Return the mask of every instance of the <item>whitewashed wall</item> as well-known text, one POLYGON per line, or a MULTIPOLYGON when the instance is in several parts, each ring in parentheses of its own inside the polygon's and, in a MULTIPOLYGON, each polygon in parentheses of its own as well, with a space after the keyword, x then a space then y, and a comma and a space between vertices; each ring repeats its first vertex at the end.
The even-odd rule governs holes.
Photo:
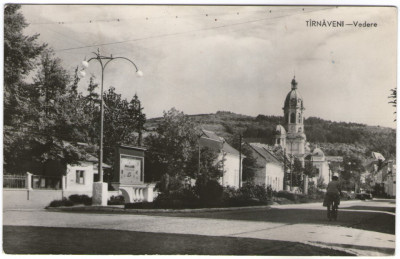
POLYGON ((266 168, 266 175, 265 184, 268 185, 266 186, 271 185, 272 189, 276 191, 284 190, 283 189, 283 184, 284 172, 282 166, 272 163, 267 163, 266 168))
POLYGON ((65 191, 80 192, 92 192, 94 175, 93 164, 91 163, 82 163, 81 165, 67 166, 67 170, 65 186, 65 191), (84 171, 84 182, 83 184, 77 183, 76 175, 76 171, 78 171, 79 170, 84 171))
MULTIPOLYGON (((234 155, 230 154, 226 154, 225 156, 224 167, 224 171, 225 171, 224 175, 222 179, 223 180, 222 185, 225 186, 229 186, 238 188, 239 186, 239 176, 240 178, 239 171, 239 156, 234 155)), ((222 155, 221 155, 219 159, 222 159, 222 155)))

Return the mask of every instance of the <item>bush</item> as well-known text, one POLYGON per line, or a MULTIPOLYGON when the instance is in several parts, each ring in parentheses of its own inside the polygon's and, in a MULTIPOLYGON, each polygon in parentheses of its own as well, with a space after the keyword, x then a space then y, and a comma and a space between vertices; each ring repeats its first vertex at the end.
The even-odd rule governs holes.
POLYGON ((124 208, 127 209, 152 209, 156 208, 154 203, 148 202, 139 202, 137 203, 129 203, 125 204, 124 208))
POLYGON ((120 195, 116 196, 111 196, 107 203, 109 205, 123 205, 125 204, 125 200, 123 195, 120 195))
POLYGON ((271 201, 273 192, 270 186, 266 187, 265 185, 256 185, 251 183, 246 183, 242 188, 237 189, 230 187, 225 187, 222 200, 223 205, 228 206, 245 206, 266 205, 271 201))
POLYGON ((195 191, 198 196, 200 201, 202 205, 207 207, 210 206, 217 206, 221 204, 223 193, 223 187, 215 180, 197 180, 196 182, 195 191))
POLYGON ((167 192, 169 193, 160 193, 154 201, 154 206, 158 208, 168 209, 168 208, 172 209, 193 208, 199 207, 199 200, 195 193, 193 188, 191 187, 186 187, 178 190, 167 192))
POLYGON ((79 204, 90 205, 92 204, 92 198, 86 195, 80 195, 74 194, 76 195, 71 195, 69 196, 69 200, 75 204, 79 204))
POLYGON ((61 199, 63 200, 56 200, 52 201, 49 205, 49 207, 54 207, 69 206, 73 206, 74 204, 73 202, 65 198, 61 199))
POLYGON ((297 203, 305 203, 309 201, 309 200, 307 196, 303 194, 299 194, 293 193, 286 191, 279 191, 276 197, 284 198, 294 202, 297 203))

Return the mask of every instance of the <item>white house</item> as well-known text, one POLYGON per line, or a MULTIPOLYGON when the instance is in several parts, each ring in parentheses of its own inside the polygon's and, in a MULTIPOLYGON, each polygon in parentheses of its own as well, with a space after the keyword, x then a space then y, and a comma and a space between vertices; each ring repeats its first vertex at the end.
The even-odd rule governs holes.
POLYGON ((240 187, 241 183, 241 174, 242 164, 244 156, 240 154, 238 150, 235 149, 231 146, 221 137, 217 136, 214 132, 206 130, 202 130, 202 134, 199 141, 201 147, 206 147, 219 152, 218 160, 224 159, 223 167, 224 173, 220 180, 221 185, 224 186, 236 187, 236 188, 240 187))
POLYGON ((264 144, 258 143, 248 143, 247 145, 250 147, 257 162, 257 168, 255 175, 254 180, 253 180, 255 184, 261 184, 270 185, 274 191, 278 191, 283 190, 284 172, 283 165, 275 155, 270 151, 268 146, 264 144))
MULTIPOLYGON (((63 190, 68 193, 79 194, 85 194, 92 197, 93 182, 97 180, 98 176, 98 159, 88 154, 85 160, 76 165, 67 165, 67 171, 63 182, 64 186, 63 185, 63 190)), ((103 170, 111 167, 103 162, 103 170)))

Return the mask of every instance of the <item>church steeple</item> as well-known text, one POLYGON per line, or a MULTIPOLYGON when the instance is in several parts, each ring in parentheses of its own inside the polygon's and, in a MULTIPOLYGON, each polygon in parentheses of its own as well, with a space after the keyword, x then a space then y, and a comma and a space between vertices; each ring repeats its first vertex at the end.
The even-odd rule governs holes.
POLYGON ((293 78, 291 83, 292 87, 292 90, 296 90, 297 88, 297 83, 295 79, 295 75, 294 78, 293 78))

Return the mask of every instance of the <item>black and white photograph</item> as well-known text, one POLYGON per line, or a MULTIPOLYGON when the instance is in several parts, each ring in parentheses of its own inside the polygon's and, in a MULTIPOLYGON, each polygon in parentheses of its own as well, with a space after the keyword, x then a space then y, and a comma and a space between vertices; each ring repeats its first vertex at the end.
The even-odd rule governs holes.
POLYGON ((3 78, 2 243, 3 255, 114 255, 311 256, 396 256, 396 137, 398 10, 396 6, 237 4, 114 4, 110 2, 91 4, 63 3, 3 3, 3 78))

